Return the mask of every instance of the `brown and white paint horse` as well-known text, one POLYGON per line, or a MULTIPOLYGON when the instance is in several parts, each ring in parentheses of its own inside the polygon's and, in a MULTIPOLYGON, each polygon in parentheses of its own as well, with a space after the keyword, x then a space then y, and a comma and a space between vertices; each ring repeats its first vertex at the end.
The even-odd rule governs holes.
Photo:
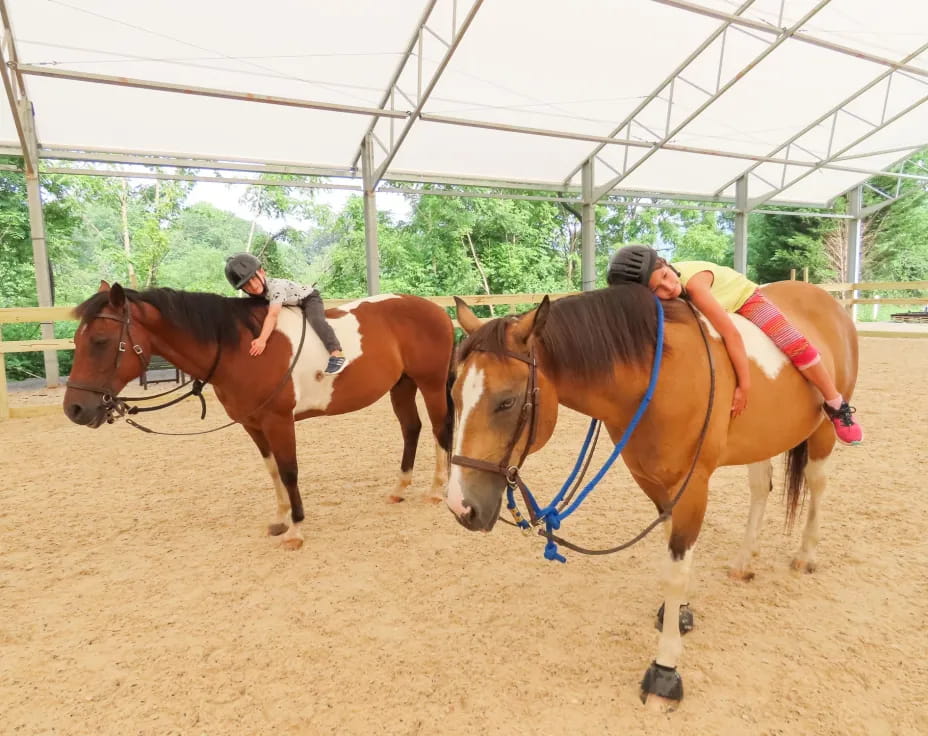
MULTIPOLYGON (((524 315, 482 322, 458 299, 457 317, 469 337, 460 347, 452 394, 456 409, 452 464, 447 503, 460 522, 470 530, 492 530, 500 511, 506 481, 497 468, 543 447, 553 433, 559 404, 601 420, 615 443, 621 436, 646 389, 656 341, 656 312, 653 294, 635 283, 550 301, 524 315), (528 449, 530 423, 520 419, 532 368, 525 359, 532 354, 537 364, 534 440, 528 449)), ((692 477, 665 525, 668 547, 662 575, 664 610, 681 614, 664 616, 656 656, 642 683, 642 698, 652 706, 671 708, 682 696, 682 680, 675 670, 682 653, 681 628, 689 630, 688 589, 693 552, 706 509, 710 477, 718 466, 748 464, 751 501, 746 533, 731 570, 732 577, 750 580, 752 556, 771 484, 771 457, 789 451, 787 522, 795 517, 804 480, 810 492, 808 517, 792 567, 812 572, 819 538, 820 504, 826 481, 825 465, 835 443, 834 430, 822 412, 822 398, 759 329, 738 315, 733 315, 750 357, 752 386, 746 411, 733 420, 729 412, 735 381, 723 342, 703 317, 715 368, 716 398, 692 477)), ((671 503, 691 466, 707 409, 710 377, 708 358, 694 315, 682 301, 663 302, 666 317, 664 357, 654 397, 622 455, 634 479, 661 512, 671 503)), ((857 376, 857 337, 852 321, 826 292, 798 281, 767 285, 763 291, 821 352, 822 359, 844 397, 852 394, 857 376)))
POLYGON ((128 382, 139 376, 153 353, 163 356, 191 376, 208 379, 230 419, 240 421, 264 458, 278 497, 276 517, 267 530, 273 535, 282 535, 285 548, 297 549, 304 539, 300 527, 304 514, 299 488, 294 422, 305 418, 351 412, 370 405, 389 391, 404 441, 400 478, 390 500, 398 501, 410 483, 421 425, 416 403, 417 390, 422 392, 438 450, 430 500, 441 502, 447 480, 447 450, 451 426, 447 384, 453 348, 453 325, 443 308, 417 296, 386 294, 359 300, 325 312, 347 356, 346 366, 338 375, 323 374, 328 355, 316 334, 307 324, 303 347, 288 379, 286 375, 300 342, 304 316, 298 308, 284 308, 263 355, 254 358, 247 353, 251 339, 257 335, 268 305, 265 301, 159 288, 138 292, 102 282, 99 292, 74 309, 81 322, 76 333, 74 361, 63 403, 65 414, 76 423, 98 428, 112 413, 113 399, 128 382))

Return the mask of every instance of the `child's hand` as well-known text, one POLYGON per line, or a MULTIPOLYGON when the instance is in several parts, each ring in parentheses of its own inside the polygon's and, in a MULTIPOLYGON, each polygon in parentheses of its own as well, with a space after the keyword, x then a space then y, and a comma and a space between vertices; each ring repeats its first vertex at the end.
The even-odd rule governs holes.
POLYGON ((265 349, 266 345, 266 340, 259 337, 252 340, 249 352, 250 356, 258 356, 262 354, 265 349))
POLYGON ((734 391, 731 412, 732 418, 736 417, 746 408, 747 402, 747 391, 738 385, 734 391))

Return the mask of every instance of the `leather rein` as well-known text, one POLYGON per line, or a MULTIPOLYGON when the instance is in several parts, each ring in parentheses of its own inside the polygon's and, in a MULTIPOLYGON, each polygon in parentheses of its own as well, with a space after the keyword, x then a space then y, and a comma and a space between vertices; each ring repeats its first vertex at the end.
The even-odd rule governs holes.
MULTIPOLYGON (((218 341, 215 357, 205 378, 188 381, 173 389, 152 396, 136 397, 120 397, 111 386, 119 371, 120 365, 129 343, 139 360, 142 374, 146 371, 151 359, 131 336, 131 317, 130 304, 126 301, 124 317, 100 313, 93 317, 119 321, 122 325, 113 371, 107 382, 110 386, 99 386, 68 380, 66 386, 101 394, 107 424, 112 424, 118 417, 125 417, 128 424, 146 433, 175 436, 195 435, 211 433, 241 422, 241 420, 234 420, 215 428, 193 432, 160 432, 144 426, 127 416, 169 407, 192 395, 197 397, 201 404, 201 421, 206 417, 206 403, 201 392, 214 374, 220 360, 222 349, 218 341), (127 403, 154 400, 191 384, 192 388, 188 392, 174 399, 152 407, 133 406, 127 403)), ((303 318, 300 342, 287 371, 269 395, 254 409, 244 417, 246 419, 266 407, 286 384, 301 354, 306 334, 306 319, 303 318)))

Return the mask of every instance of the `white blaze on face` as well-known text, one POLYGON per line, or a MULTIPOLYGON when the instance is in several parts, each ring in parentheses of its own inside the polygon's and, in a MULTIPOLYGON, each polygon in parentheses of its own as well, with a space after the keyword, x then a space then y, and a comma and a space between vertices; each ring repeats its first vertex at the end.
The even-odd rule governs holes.
MULTIPOLYGON (((789 362, 786 356, 761 329, 745 318, 738 314, 729 314, 742 338, 748 358, 757 365, 764 374, 771 380, 775 379, 781 371, 789 362)), ((700 318, 704 324, 709 335, 716 339, 720 339, 720 335, 706 317, 700 313, 700 318)))
MULTIPOLYGON (((455 425, 453 455, 460 455, 469 417, 483 394, 485 375, 481 369, 470 366, 465 366, 463 375, 459 377, 462 386, 461 397, 461 405, 455 425)), ((460 515, 465 512, 463 490, 462 466, 453 463, 451 470, 446 503, 456 515, 460 515)))

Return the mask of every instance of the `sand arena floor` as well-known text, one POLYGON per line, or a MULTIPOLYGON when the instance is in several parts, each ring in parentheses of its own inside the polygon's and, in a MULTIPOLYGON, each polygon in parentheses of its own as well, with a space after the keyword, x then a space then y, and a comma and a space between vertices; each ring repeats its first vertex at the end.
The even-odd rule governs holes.
MULTIPOLYGON (((543 561, 541 544, 500 525, 490 536, 468 533, 445 510, 420 502, 430 483, 433 447, 423 442, 408 502, 386 505, 400 459, 400 436, 386 399, 364 412, 297 425, 308 543, 297 553, 284 552, 263 533, 275 504, 263 463, 239 427, 197 438, 152 437, 122 424, 93 431, 72 425, 62 415, 0 422, 0 733, 9 734, 620 734, 653 732, 691 734, 927 734, 928 499, 925 488, 928 406, 923 379, 928 369, 928 340, 863 338, 861 381, 854 401, 868 433, 866 448, 837 450, 825 504, 818 572, 804 576, 787 567, 800 535, 784 536, 779 486, 767 510, 754 582, 737 584, 726 577, 726 564, 741 540, 749 497, 743 468, 718 471, 696 553, 692 599, 697 629, 686 637, 681 667, 687 697, 674 715, 651 714, 637 700, 638 682, 656 651, 654 613, 661 600, 656 576, 664 553, 660 532, 623 554, 593 559, 570 553, 566 566, 543 561)), ((603 546, 632 536, 653 517, 652 506, 619 466, 564 528, 578 541, 603 546)), ((570 468, 585 430, 586 419, 565 411, 550 446, 530 460, 525 474, 537 492, 552 493, 570 468)), ((200 429, 196 404, 190 402, 149 418, 150 424, 173 430, 200 429)), ((13 403, 57 401, 56 391, 35 390, 14 397, 13 403)), ((222 410, 212 398, 206 427, 223 422, 222 410)))

